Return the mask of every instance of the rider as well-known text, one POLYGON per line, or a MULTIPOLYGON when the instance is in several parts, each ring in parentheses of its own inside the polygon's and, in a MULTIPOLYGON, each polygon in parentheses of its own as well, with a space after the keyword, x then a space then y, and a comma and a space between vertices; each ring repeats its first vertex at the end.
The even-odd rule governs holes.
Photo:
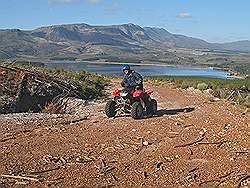
MULTIPOLYGON (((125 64, 124 66, 123 64, 122 70, 124 74, 124 77, 122 82, 121 83, 122 87, 126 88, 124 89, 129 91, 132 90, 136 89, 140 90, 143 90, 143 77, 138 73, 132 70, 131 70, 129 65, 125 64)), ((147 111, 151 109, 150 108, 149 96, 144 94, 142 97, 142 98, 145 103, 147 111)))
POLYGON ((128 64, 124 64, 126 65, 123 65, 122 70, 124 74, 124 77, 121 83, 122 87, 126 87, 124 88, 128 90, 138 89, 142 90, 143 88, 143 77, 138 73, 133 70, 131 70, 129 65, 128 64))

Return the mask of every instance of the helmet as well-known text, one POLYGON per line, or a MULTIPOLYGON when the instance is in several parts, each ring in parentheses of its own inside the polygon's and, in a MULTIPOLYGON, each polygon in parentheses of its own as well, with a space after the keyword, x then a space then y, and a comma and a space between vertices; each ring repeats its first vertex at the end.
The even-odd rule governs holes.
POLYGON ((128 64, 124 64, 122 68, 123 72, 125 70, 130 70, 130 66, 128 64))

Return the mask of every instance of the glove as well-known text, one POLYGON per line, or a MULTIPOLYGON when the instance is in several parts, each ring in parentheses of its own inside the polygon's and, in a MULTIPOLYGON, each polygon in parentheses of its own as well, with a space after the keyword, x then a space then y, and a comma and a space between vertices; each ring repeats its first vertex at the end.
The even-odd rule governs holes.
POLYGON ((143 82, 140 80, 136 80, 136 82, 135 80, 136 84, 141 84, 143 82))

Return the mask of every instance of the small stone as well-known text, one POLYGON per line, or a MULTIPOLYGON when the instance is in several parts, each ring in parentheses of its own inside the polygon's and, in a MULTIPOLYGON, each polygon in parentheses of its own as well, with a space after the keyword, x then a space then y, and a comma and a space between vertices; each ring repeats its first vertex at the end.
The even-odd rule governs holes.
POLYGON ((220 101, 220 99, 216 97, 215 99, 214 97, 214 101, 220 101))
POLYGON ((145 146, 147 146, 149 143, 146 141, 144 141, 143 144, 145 146))
POLYGON ((206 130, 208 129, 204 128, 202 129, 204 133, 208 131, 206 130))
POLYGON ((132 132, 136 132, 136 129, 132 129, 132 132))
POLYGON ((164 158, 168 161, 172 161, 170 157, 166 157, 164 158))
POLYGON ((229 124, 225 124, 224 128, 227 129, 228 129, 232 126, 229 124))

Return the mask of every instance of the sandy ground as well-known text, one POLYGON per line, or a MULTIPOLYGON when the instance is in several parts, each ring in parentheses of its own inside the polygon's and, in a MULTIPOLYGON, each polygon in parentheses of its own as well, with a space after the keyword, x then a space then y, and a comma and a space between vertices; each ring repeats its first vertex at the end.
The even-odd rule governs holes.
MULTIPOLYGON (((80 117, 75 115, 26 114, 16 114, 0 115, 0 188, 7 187, 218 187, 247 187, 249 183, 249 163, 248 158, 250 113, 244 114, 244 108, 225 101, 210 102, 204 94, 195 90, 180 90, 171 85, 146 85, 154 91, 153 97, 157 99, 159 107, 156 117, 134 120, 128 116, 121 115, 115 118, 108 119, 103 112, 105 102, 92 103, 85 107, 85 112, 80 117)), ((118 83, 114 81, 112 88, 116 87, 118 83)))

